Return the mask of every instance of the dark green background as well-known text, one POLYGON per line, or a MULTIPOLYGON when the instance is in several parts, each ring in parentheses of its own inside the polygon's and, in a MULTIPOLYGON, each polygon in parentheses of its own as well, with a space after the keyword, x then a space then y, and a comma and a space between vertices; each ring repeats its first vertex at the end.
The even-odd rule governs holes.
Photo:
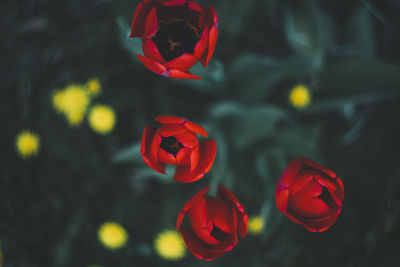
POLYGON ((140 40, 126 39, 137 1, 77 0, 63 1, 3 0, 1 6, 0 29, 0 240, 6 266, 86 266, 93 263, 109 266, 399 266, 400 160, 400 49, 400 2, 395 0, 335 1, 233 0, 197 1, 215 7, 219 16, 219 37, 215 53, 207 69, 195 66, 193 72, 204 77, 202 81, 181 81, 164 78, 148 71, 134 56, 140 49, 140 40), (239 198, 249 215, 261 214, 266 217, 266 229, 261 236, 247 236, 230 252, 212 262, 199 261, 189 254, 182 261, 169 263, 159 258, 153 250, 153 238, 161 229, 174 229, 177 212, 191 196, 209 183, 223 183, 239 198), (144 164, 138 152, 138 146, 144 126, 160 114, 183 116, 205 127, 218 144, 218 153, 214 166, 204 179, 193 184, 181 184, 168 177, 158 175, 144 164), (278 213, 273 200, 275 184, 284 168, 292 159, 305 156, 333 170, 342 178, 345 188, 343 211, 337 223, 324 233, 311 233, 278 213), (83 83, 94 76, 101 80, 103 91, 97 101, 114 107, 118 123, 112 134, 101 136, 91 131, 86 122, 76 129, 71 127, 52 109, 51 96, 54 91, 71 83, 83 83), (100 224, 109 220, 120 222, 127 230, 131 239, 125 248, 115 251, 106 250, 97 240, 96 231, 100 224), (32 129, 41 136, 41 149, 38 157, 27 160, 20 159, 15 149, 15 136, 23 129, 32 129), (313 101, 307 110, 297 111, 287 101, 289 89, 300 82, 312 90, 313 101))

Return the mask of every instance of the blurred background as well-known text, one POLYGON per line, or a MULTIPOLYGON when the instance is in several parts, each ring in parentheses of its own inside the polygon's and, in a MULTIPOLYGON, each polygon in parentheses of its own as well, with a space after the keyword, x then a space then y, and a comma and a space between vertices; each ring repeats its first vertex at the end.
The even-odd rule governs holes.
POLYGON ((206 70, 197 65, 191 70, 204 78, 198 81, 175 80, 156 75, 145 68, 134 55, 141 52, 141 40, 127 38, 131 22, 138 0, 88 0, 84 1, 2 0, 0 21, 0 129, 0 266, 258 266, 399 266, 400 166, 400 49, 400 0, 322 0, 246 0, 224 1, 198 0, 201 5, 213 5, 219 17, 219 36, 214 56, 206 70), (185 202, 206 185, 222 183, 236 195, 253 221, 250 233, 230 252, 212 262, 201 261, 182 249, 173 232, 177 214, 185 202), (144 126, 161 113, 185 117, 205 127, 218 146, 217 158, 210 172, 201 180, 193 184, 182 184, 173 180, 171 175, 158 175, 143 162, 139 150, 144 126), (345 185, 344 209, 336 224, 324 233, 311 233, 278 213, 274 201, 275 183, 291 159, 301 156, 309 158, 335 171, 345 185), (177 257, 168 257, 170 247, 177 257))

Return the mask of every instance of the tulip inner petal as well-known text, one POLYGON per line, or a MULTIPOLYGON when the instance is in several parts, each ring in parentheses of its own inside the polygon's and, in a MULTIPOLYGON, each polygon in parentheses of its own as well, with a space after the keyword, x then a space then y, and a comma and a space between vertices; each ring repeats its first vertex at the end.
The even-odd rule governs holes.
POLYGON ((194 53, 194 49, 196 44, 200 39, 199 29, 191 24, 185 19, 170 19, 167 21, 160 21, 158 29, 154 35, 151 40, 155 43, 160 53, 165 61, 170 61, 177 58, 185 53, 192 54, 194 53))
POLYGON ((174 136, 164 137, 160 136, 162 137, 162 140, 160 144, 160 148, 161 148, 168 153, 169 153, 175 156, 176 158, 177 153, 184 147, 174 136))

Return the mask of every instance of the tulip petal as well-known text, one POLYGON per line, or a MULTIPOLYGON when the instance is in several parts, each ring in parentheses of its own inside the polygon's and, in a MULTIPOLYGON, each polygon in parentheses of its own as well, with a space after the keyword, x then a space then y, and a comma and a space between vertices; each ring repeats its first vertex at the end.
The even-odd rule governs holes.
POLYGON ((181 165, 190 165, 191 163, 191 155, 193 151, 192 149, 184 147, 185 148, 180 149, 178 153, 176 155, 176 164, 181 165))
POLYGON ((146 68, 147 68, 151 71, 156 73, 162 75, 167 72, 167 68, 163 65, 156 61, 152 59, 150 59, 141 55, 137 54, 138 59, 144 64, 146 68))
POLYGON ((204 198, 204 195, 209 191, 210 187, 209 185, 201 190, 189 200, 186 203, 179 213, 176 228, 176 230, 179 231, 183 218, 186 212, 195 204, 203 198, 204 198))
POLYGON ((172 78, 183 79, 201 79, 203 78, 192 74, 188 72, 186 72, 176 69, 171 69, 173 70, 169 70, 164 76, 172 78))
POLYGON ((165 165, 160 163, 161 162, 155 162, 150 159, 150 158, 144 156, 142 157, 146 164, 154 170, 160 173, 165 174, 166 174, 165 169, 165 165))
POLYGON ((158 149, 158 161, 165 164, 169 164, 176 165, 177 161, 174 155, 169 153, 162 149, 158 149))
POLYGON ((196 169, 192 173, 190 170, 190 166, 177 166, 174 176, 175 180, 185 183, 193 182, 198 180, 202 178, 210 169, 215 159, 216 151, 216 142, 213 140, 208 140, 202 142, 200 146, 200 160, 196 169))
POLYGON ((169 0, 165 1, 160 1, 161 4, 165 6, 172 6, 181 5, 185 4, 187 0, 169 0))
POLYGON ((151 141, 154 135, 154 130, 148 125, 147 124, 144 130, 142 135, 142 139, 140 151, 141 155, 145 155, 145 154, 148 149, 149 144, 151 141))
POLYGON ((169 69, 176 69, 185 72, 189 69, 198 61, 195 57, 196 56, 186 53, 185 53, 180 56, 172 60, 165 63, 165 66, 169 69))
POLYGON ((328 229, 337 221, 338 217, 339 216, 335 216, 335 217, 327 219, 327 220, 315 222, 311 220, 307 220, 301 223, 305 228, 312 232, 322 232, 327 230, 328 229))
POLYGON ((163 64, 165 63, 165 61, 163 57, 161 55, 156 45, 153 41, 146 39, 143 40, 142 48, 143 52, 146 57, 154 60, 163 64))
POLYGON ((157 129, 155 136, 154 136, 150 146, 150 156, 151 160, 155 161, 156 163, 158 160, 158 154, 159 146, 162 140, 161 136, 159 134, 157 129))
MULTIPOLYGON (((315 175, 315 180, 321 185, 325 187, 335 191, 336 189, 336 188, 335 184, 331 182, 327 179, 322 177, 323 176, 317 175, 315 175)), ((329 179, 333 179, 331 178, 329 177, 329 179)))
MULTIPOLYGON (((312 179, 310 182, 299 191, 293 194, 290 192, 290 188, 289 190, 289 194, 292 196, 294 196, 298 194, 307 197, 317 197, 321 195, 323 189, 320 184, 315 181, 315 179, 312 179)), ((293 181, 292 185, 292 187, 294 183, 293 181)))
POLYGON ((200 39, 196 44, 194 48, 194 52, 193 54, 197 60, 200 60, 203 56, 204 55, 206 59, 207 54, 208 55, 207 51, 209 42, 210 26, 206 26, 203 31, 200 39))
POLYGON ((310 197, 297 194, 298 195, 289 196, 288 202, 288 206, 292 213, 302 217, 312 218, 316 218, 324 216, 329 212, 329 208, 324 201, 317 197, 310 197))
POLYGON ((248 225, 248 215, 244 213, 240 212, 237 213, 238 221, 238 231, 241 237, 245 237, 247 233, 248 225))
POLYGON ((207 56, 201 63, 203 64, 204 68, 206 68, 214 52, 218 36, 218 31, 216 25, 213 25, 211 29, 209 35, 209 43, 208 47, 207 56))
POLYGON ((207 138, 208 136, 208 135, 205 129, 199 125, 194 123, 190 121, 185 121, 184 124, 185 127, 191 131, 203 136, 207 138))
POLYGON ((185 243, 187 247, 192 254, 199 259, 203 259, 208 261, 213 260, 223 255, 225 251, 217 248, 220 246, 212 246, 200 240, 194 233, 192 229, 188 228, 181 231, 182 236, 185 243))
POLYGON ((192 132, 187 130, 179 133, 177 133, 174 135, 177 140, 185 147, 190 148, 198 147, 199 145, 198 140, 196 134, 192 132))
POLYGON ((337 177, 336 176, 336 174, 332 171, 312 161, 305 158, 300 158, 301 162, 302 160, 303 164, 305 164, 311 167, 321 171, 322 172, 328 175, 333 178, 337 177))
POLYGON ((290 184, 289 191, 290 194, 295 194, 300 191, 306 186, 313 180, 313 174, 309 172, 301 170, 296 176, 292 183, 290 184))
POLYGON ((158 122, 162 124, 180 124, 184 123, 184 119, 179 117, 166 115, 161 115, 163 116, 158 116, 154 119, 158 122))
POLYGON ((227 200, 230 204, 231 202, 232 206, 237 208, 239 212, 244 213, 244 208, 242 205, 234 195, 234 194, 222 185, 219 185, 217 195, 221 198, 227 200))
POLYGON ((287 188, 289 188, 295 177, 297 175, 300 170, 302 166, 302 160, 300 159, 294 159, 294 160, 290 162, 290 163, 285 169, 281 176, 280 180, 282 180, 283 185, 287 188))
POLYGON ((229 234, 233 233, 233 225, 234 219, 233 221, 232 207, 224 200, 213 198, 208 198, 206 199, 207 203, 207 209, 209 217, 212 221, 218 228, 224 232, 229 234))
POLYGON ((199 149, 193 149, 190 155, 190 172, 193 172, 198 165, 200 154, 200 153, 199 149))
POLYGON ((287 188, 283 185, 283 181, 281 179, 278 183, 276 190, 275 199, 276 205, 278 210, 286 214, 287 207, 288 201, 289 192, 287 188))
POLYGON ((147 15, 145 22, 145 26, 143 39, 144 38, 149 39, 153 36, 156 31, 158 26, 158 22, 157 13, 156 7, 153 7, 147 15))
POLYGON ((163 125, 159 128, 157 130, 156 134, 158 134, 164 137, 168 137, 173 136, 186 132, 188 132, 186 128, 182 125, 178 124, 165 124, 167 125, 163 125))
POLYGON ((203 13, 203 9, 202 6, 197 3, 193 1, 188 1, 187 3, 190 10, 196 11, 200 13, 203 13))
POLYGON ((144 26, 147 13, 149 9, 149 5, 145 3, 141 2, 136 6, 134 17, 132 22, 130 38, 135 37, 143 37, 144 35, 144 26))

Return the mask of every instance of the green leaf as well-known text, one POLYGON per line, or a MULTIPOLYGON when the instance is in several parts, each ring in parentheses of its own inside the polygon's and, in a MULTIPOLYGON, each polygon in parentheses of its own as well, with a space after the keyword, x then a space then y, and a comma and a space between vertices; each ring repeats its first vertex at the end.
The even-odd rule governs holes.
POLYGON ((130 162, 142 162, 142 157, 140 153, 140 151, 141 143, 135 143, 117 152, 113 157, 113 162, 117 163, 130 162))
POLYGON ((211 113, 214 119, 228 122, 228 128, 224 129, 229 131, 231 136, 234 141, 234 148, 241 149, 261 139, 273 136, 276 132, 277 128, 277 123, 283 121, 288 120, 287 114, 282 110, 277 107, 271 106, 261 106, 251 107, 241 106, 234 103, 227 102, 218 104, 212 108, 211 113))

